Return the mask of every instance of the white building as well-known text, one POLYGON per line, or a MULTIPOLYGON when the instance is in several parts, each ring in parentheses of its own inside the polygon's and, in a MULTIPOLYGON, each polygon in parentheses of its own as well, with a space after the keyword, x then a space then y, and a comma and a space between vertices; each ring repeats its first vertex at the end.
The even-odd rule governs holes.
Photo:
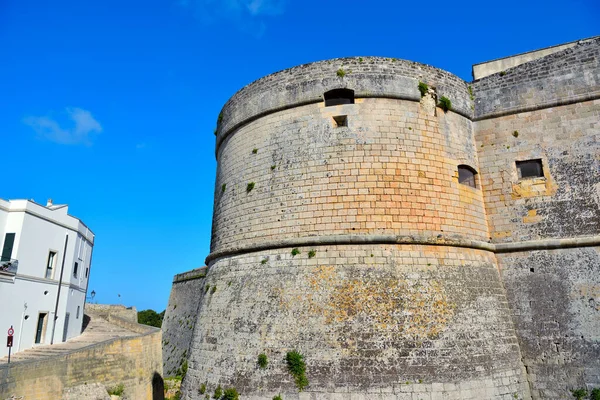
MULTIPOLYGON (((90 272, 94 235, 90 229, 78 219, 68 214, 68 205, 53 205, 50 199, 45 207, 30 200, 15 200, 7 201, 0 199, 0 334, 3 339, 12 324, 14 331, 13 353, 42 344, 58 343, 81 334, 83 313, 90 272)), ((0 357, 8 355, 8 348, 1 344, 0 357)))

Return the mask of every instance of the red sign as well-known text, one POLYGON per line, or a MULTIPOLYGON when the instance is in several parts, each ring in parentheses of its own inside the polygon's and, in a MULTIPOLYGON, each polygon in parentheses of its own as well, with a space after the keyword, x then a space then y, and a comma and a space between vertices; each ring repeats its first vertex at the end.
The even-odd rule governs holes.
POLYGON ((12 326, 8 329, 8 336, 13 336, 14 332, 14 330, 12 326))
POLYGON ((7 336, 7 347, 9 347, 9 348, 13 346, 13 336, 7 336))

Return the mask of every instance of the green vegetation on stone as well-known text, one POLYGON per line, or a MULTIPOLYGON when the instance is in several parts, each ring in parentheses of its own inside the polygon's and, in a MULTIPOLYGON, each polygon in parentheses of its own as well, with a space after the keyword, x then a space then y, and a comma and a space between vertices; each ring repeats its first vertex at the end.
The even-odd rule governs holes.
POLYGON ((202 384, 201 385, 199 389, 199 394, 205 394, 206 390, 206 384, 204 383, 202 384))
POLYGON ((446 113, 449 109, 450 111, 452 107, 451 100, 444 96, 441 96, 439 100, 439 107, 442 108, 446 113))
POLYGON ((222 192, 225 192, 226 188, 226 184, 224 184, 226 183, 222 184, 221 188, 222 192))
POLYGON ((600 400, 600 388, 594 388, 591 392, 590 396, 590 400, 600 400))
POLYGON ((211 290, 211 294, 214 294, 216 292, 217 288, 216 284, 215 286, 213 286, 211 290))
POLYGON ((257 154, 258 150, 259 149, 255 148, 252 150, 252 154, 257 154))
POLYGON ((258 366, 262 369, 264 369, 267 367, 268 363, 268 359, 265 353, 260 353, 262 354, 259 354, 257 362, 258 366))
POLYGON ((298 352, 294 350, 287 353, 286 356, 286 362, 288 370, 292 376, 294 376, 296 385, 301 392, 309 384, 308 380, 305 375, 306 371, 306 365, 304 361, 304 356, 298 352))
POLYGON ((124 386, 123 384, 119 384, 119 385, 113 387, 109 389, 107 389, 108 394, 112 396, 112 395, 119 396, 123 395, 124 391, 124 386))
POLYGON ((255 186, 255 182, 251 182, 247 184, 247 188, 246 189, 247 193, 251 192, 255 186))
POLYGON ((280 394, 276 396, 274 396, 272 400, 283 400, 280 394))
POLYGON ((215 399, 220 399, 223 393, 222 389, 220 385, 218 385, 214 392, 213 397, 215 399))
POLYGON ((586 397, 588 393, 586 389, 581 388, 579 389, 571 390, 571 392, 574 398, 578 399, 576 400, 581 400, 585 398, 586 397))
POLYGON ((294 256, 295 256, 301 253, 298 248, 294 248, 293 250, 292 248, 291 255, 294 256))
POLYGON ((421 97, 425 96, 427 93, 429 88, 428 85, 422 82, 419 82, 418 87, 419 92, 421 93, 421 97))
POLYGON ((341 78, 343 78, 346 74, 346 72, 341 68, 339 68, 336 73, 337 76, 341 78))
POLYGON ((310 250, 308 253, 308 257, 311 258, 312 258, 316 256, 316 251, 314 250, 310 250))
POLYGON ((223 395, 221 398, 221 400, 239 400, 239 395, 236 389, 234 388, 229 388, 225 390, 223 395))

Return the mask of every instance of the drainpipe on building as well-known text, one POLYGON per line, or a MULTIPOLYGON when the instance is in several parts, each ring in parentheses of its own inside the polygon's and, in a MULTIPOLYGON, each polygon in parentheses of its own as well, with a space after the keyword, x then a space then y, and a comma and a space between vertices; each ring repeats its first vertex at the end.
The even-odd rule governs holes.
POLYGON ((53 344, 56 324, 59 302, 63 275, 68 241, 68 233, 66 233, 65 238, 65 243, 64 247, 62 263, 61 267, 60 276, 58 284, 58 288, 55 307, 54 314, 52 331, 51 338, 51 345, 53 344))
POLYGON ((20 351, 20 347, 23 329, 23 326, 27 308, 27 303, 24 303, 24 309, 22 315, 20 326, 18 340, 16 353, 20 351))

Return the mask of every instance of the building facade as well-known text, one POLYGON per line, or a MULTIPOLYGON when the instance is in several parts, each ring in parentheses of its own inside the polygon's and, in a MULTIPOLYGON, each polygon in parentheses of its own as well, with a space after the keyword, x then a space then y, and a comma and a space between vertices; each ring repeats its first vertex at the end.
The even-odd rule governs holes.
MULTIPOLYGON (((81 333, 85 300, 89 279, 94 239, 94 234, 82 221, 68 214, 68 205, 53 205, 50 199, 45 207, 30 200, 13 200, 7 201, 0 199, 0 238, 1 242, 0 283, 0 328, 5 331, 12 326, 14 330, 12 353, 39 345, 62 342, 81 333)), ((8 348, 2 347, 0 356, 8 355, 8 348)))
POLYGON ((211 251, 189 352, 189 369, 183 384, 184 399, 202 399, 201 384, 211 393, 218 387, 234 387, 248 399, 270 399, 280 393, 286 399, 570 399, 572 390, 600 388, 600 37, 589 39, 474 66, 474 80, 468 83, 446 71, 410 61, 377 57, 342 58, 303 65, 266 76, 241 89, 223 106, 216 133, 217 170, 211 251), (291 375, 286 360, 291 351, 299 352, 306 364, 306 376, 291 375), (263 353, 269 361, 264 369, 256 361, 263 353))

